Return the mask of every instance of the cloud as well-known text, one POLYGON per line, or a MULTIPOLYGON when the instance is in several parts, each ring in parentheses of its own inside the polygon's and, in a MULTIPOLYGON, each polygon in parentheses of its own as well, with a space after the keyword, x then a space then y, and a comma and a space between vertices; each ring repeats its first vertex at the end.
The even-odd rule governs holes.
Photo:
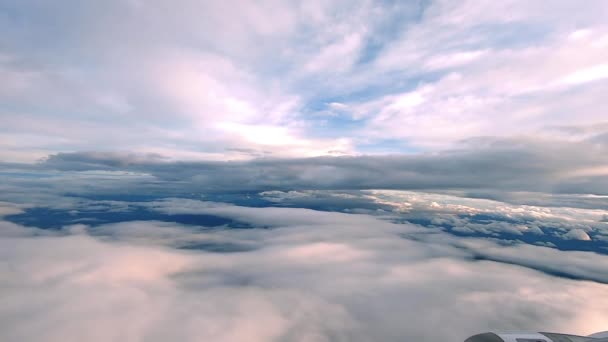
POLYGON ((401 219, 422 223, 428 226, 434 226, 468 234, 479 233, 486 235, 501 236, 501 234, 521 235, 530 234, 545 238, 570 239, 576 237, 580 240, 590 240, 589 234, 596 234, 603 235, 608 231, 608 227, 602 220, 604 213, 603 205, 599 202, 597 209, 556 206, 551 203, 538 202, 534 205, 524 204, 514 204, 497 200, 470 198, 461 195, 425 193, 419 192, 379 190, 363 191, 363 196, 382 205, 383 209, 394 213, 401 219))
POLYGON ((590 241, 591 239, 587 232, 581 229, 573 229, 564 234, 563 237, 566 239, 579 240, 586 241, 590 241))
MULTIPOLYGON (((301 159, 262 159, 246 162, 174 162, 155 155, 141 155, 89 152, 53 155, 38 165, 17 165, 7 176, 12 182, 2 185, 0 200, 17 202, 27 206, 35 205, 56 210, 74 210, 70 223, 83 223, 89 213, 128 211, 133 213, 113 217, 104 216, 100 222, 114 222, 121 219, 140 219, 163 220, 167 217, 146 215, 143 219, 139 210, 149 206, 138 202, 170 197, 233 201, 241 204, 258 206, 271 205, 389 216, 428 227, 443 229, 453 234, 493 237, 512 240, 518 237, 529 243, 540 244, 550 243, 560 249, 594 250, 602 246, 608 228, 603 220, 606 204, 603 195, 580 195, 592 189, 597 193, 604 193, 601 179, 581 178, 577 170, 604 162, 599 152, 584 150, 586 145, 538 146, 535 154, 530 145, 512 146, 506 141, 494 141, 459 151, 419 156, 340 157, 301 159), (578 230, 584 230, 594 242, 586 246, 569 244, 564 241, 578 230), (581 161, 577 164, 570 164, 568 154, 581 161), (65 192, 74 197, 64 197, 65 192)), ((71 218, 56 212, 54 226, 71 218)), ((25 214, 13 219, 18 223, 28 223, 25 214)), ((182 214, 191 214, 187 211, 192 203, 182 203, 182 214)), ((193 219, 183 218, 179 222, 188 223, 193 219)))
POLYGON ((0 112, 4 129, 1 133, 2 160, 31 162, 45 155, 62 152, 103 149, 167 154, 173 160, 219 160, 252 158, 236 150, 252 149, 274 157, 297 157, 329 155, 336 150, 352 155, 364 151, 364 145, 377 144, 380 152, 392 152, 380 144, 388 138, 423 151, 452 148, 457 141, 483 135, 514 136, 519 134, 548 135, 547 126, 598 124, 605 117, 600 109, 606 85, 604 58, 608 33, 603 23, 604 1, 589 1, 575 7, 566 1, 534 4, 522 1, 452 3, 440 0, 425 2, 328 1, 303 4, 270 0, 253 2, 180 2, 178 11, 168 11, 176 5, 162 0, 148 1, 112 1, 75 7, 67 3, 54 8, 30 2, 12 4, 1 11, 2 49, 0 53, 0 97, 7 106, 0 112), (325 118, 325 103, 342 103, 339 118, 325 118), (19 25, 19 17, 33 24, 19 25))
POLYGON ((378 68, 412 81, 402 83, 401 87, 367 99, 354 98, 345 104, 352 108, 353 117, 366 119, 361 135, 366 137, 402 139, 422 148, 440 150, 453 145, 455 141, 478 135, 509 136, 524 134, 547 134, 545 126, 551 125, 591 123, 596 124, 602 121, 603 113, 591 103, 602 102, 598 89, 605 88, 603 58, 606 48, 606 29, 592 11, 605 5, 596 3, 578 13, 582 21, 591 27, 582 35, 573 30, 572 18, 565 19, 571 5, 565 2, 551 4, 554 12, 548 15, 544 7, 519 1, 507 1, 497 4, 490 2, 461 2, 455 5, 444 1, 433 1, 420 20, 403 32, 400 39, 384 49, 374 63, 378 68), (419 98, 415 105, 401 106, 402 100, 419 98), (430 72, 422 71, 420 67, 405 68, 421 61, 430 72), (576 112, 576 118, 563 114, 576 112))
POLYGON ((368 216, 283 208, 247 208, 222 204, 172 200, 151 205, 162 211, 212 212, 248 222, 258 228, 205 230, 173 224, 141 221, 70 230, 61 237, 1 237, 3 296, 11 299, 0 310, 5 319, 0 333, 3 339, 59 341, 74 337, 95 341, 118 339, 163 341, 168 339, 234 341, 245 339, 255 341, 283 339, 295 341, 453 339, 460 340, 475 332, 491 329, 534 329, 563 330, 584 334, 601 329, 606 288, 604 284, 558 278, 533 270, 553 266, 569 274, 599 278, 607 272, 593 254, 565 252, 534 246, 499 246, 492 242, 476 240, 454 240, 443 234, 423 234, 425 241, 399 238, 399 234, 419 234, 421 229, 410 225, 392 223, 368 216), (247 243, 252 248, 228 253, 208 248, 210 244, 200 244, 200 249, 181 249, 182 241, 247 243), (497 261, 473 261, 470 252, 479 253, 497 261))
POLYGON ((570 84, 580 84, 594 81, 603 79, 608 77, 608 64, 600 64, 589 68, 577 71, 567 76, 560 81, 561 83, 570 84))
POLYGON ((0 202, 0 218, 1 218, 5 216, 23 213, 23 206, 8 202, 0 202))
MULTIPOLYGON (((13 160, 31 160, 48 150, 70 150, 73 145, 86 150, 101 144, 110 149, 128 148, 143 152, 171 151, 171 155, 177 159, 204 159, 243 156, 226 153, 226 148, 241 148, 254 143, 258 149, 265 149, 265 142, 252 142, 238 132, 221 129, 227 124, 256 127, 269 126, 289 132, 289 137, 313 146, 314 154, 325 154, 339 139, 315 139, 304 136, 294 116, 299 106, 299 95, 288 90, 269 72, 253 72, 269 68, 267 58, 270 52, 278 60, 286 38, 296 34, 295 28, 309 26, 309 11, 294 4, 281 3, 274 1, 232 4, 181 2, 179 12, 168 15, 166 8, 174 6, 162 0, 148 3, 111 1, 104 4, 62 9, 33 4, 13 4, 2 13, 8 18, 3 23, 5 48, 1 53, 0 70, 10 83, 3 83, 2 98, 11 103, 11 111, 2 113, 8 132, 3 132, 3 145, 9 149, 1 158, 13 160), (15 15, 27 18, 32 22, 42 24, 20 27, 11 18, 15 15), (15 147, 10 141, 26 135, 33 137, 15 147), (44 24, 56 19, 62 23, 51 30, 44 24), (56 44, 52 46, 43 43, 50 36, 55 36, 56 44), (35 39, 39 44, 24 46, 22 41, 35 39), (243 46, 251 46, 248 50, 258 52, 244 54, 243 46), (204 13, 204 20, 190 13, 204 13), (111 132, 115 138, 108 141, 107 135, 111 132), (271 13, 281 13, 281 21, 271 13)), ((289 144, 283 144, 281 151, 274 151, 277 155, 312 153, 298 144, 298 151, 289 151, 289 144)), ((313 24, 318 28, 328 24, 318 21, 313 24)))
POLYGON ((27 1, 14 2, 0 8, 0 187, 0 293, 0 339, 24 341, 107 340, 150 341, 453 341, 486 330, 556 330, 582 334, 605 330, 608 289, 608 222, 608 128, 604 107, 608 84, 605 58, 608 47, 605 1, 418 1, 218 1, 114 0, 80 3, 68 0, 59 4, 27 1))
POLYGON ((51 155, 45 161, 34 168, 65 170, 120 170, 152 175, 163 181, 174 182, 188 182, 189 190, 204 191, 252 191, 318 189, 453 189, 544 192, 555 193, 591 193, 600 195, 608 193, 608 185, 602 171, 607 163, 604 145, 587 142, 565 142, 484 138, 465 142, 460 149, 431 154, 345 157, 326 157, 295 159, 260 159, 242 162, 165 162, 143 157, 132 157, 128 154, 112 153, 66 153, 51 155), (597 170, 591 177, 584 170, 593 169, 597 170))

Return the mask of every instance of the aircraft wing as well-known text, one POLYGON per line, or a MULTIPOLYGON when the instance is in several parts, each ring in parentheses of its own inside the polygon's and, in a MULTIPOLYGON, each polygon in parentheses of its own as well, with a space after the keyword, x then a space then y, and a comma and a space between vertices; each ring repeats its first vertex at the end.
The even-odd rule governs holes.
POLYGON ((548 332, 528 333, 500 333, 488 332, 472 336, 464 342, 608 342, 608 332, 597 333, 589 336, 582 336, 548 332))

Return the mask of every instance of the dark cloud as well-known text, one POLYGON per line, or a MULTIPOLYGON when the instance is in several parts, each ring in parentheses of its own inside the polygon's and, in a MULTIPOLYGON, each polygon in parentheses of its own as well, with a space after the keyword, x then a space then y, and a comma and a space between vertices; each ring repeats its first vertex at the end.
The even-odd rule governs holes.
POLYGON ((163 181, 182 182, 191 190, 224 192, 229 191, 251 191, 317 189, 420 189, 443 190, 456 189, 512 191, 529 191, 555 193, 581 193, 608 194, 608 179, 605 175, 605 168, 608 163, 608 153, 604 145, 590 145, 586 143, 562 143, 485 139, 466 142, 461 149, 432 154, 412 155, 323 157, 300 159, 258 159, 250 161, 208 162, 172 162, 162 161, 160 156, 91 152, 61 153, 50 156, 37 166, 44 169, 69 170, 124 170, 151 174, 163 181))

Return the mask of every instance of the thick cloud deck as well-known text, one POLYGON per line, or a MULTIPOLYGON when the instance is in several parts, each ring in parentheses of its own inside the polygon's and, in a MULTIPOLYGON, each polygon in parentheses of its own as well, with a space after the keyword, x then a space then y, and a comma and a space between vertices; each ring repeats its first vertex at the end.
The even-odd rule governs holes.
POLYGON ((608 269, 603 256, 591 253, 580 255, 537 246, 500 246, 491 241, 453 237, 440 231, 407 224, 398 224, 364 214, 333 213, 294 208, 249 208, 217 203, 175 199, 148 203, 151 209, 175 214, 184 212, 215 215, 249 223, 249 228, 207 228, 156 221, 134 221, 97 226, 75 225, 50 232, 3 222, 0 239, 2 294, 8 301, 0 310, 2 318, 0 337, 4 340, 35 341, 62 341, 74 339, 93 341, 124 340, 164 341, 168 340, 261 341, 277 340, 302 341, 338 341, 461 340, 478 331, 494 328, 564 330, 583 333, 601 330, 608 304, 608 286, 600 283, 559 278, 534 270, 535 265, 576 271, 608 281, 608 269), (471 257, 472 251, 494 257, 495 261, 481 261, 471 257), (217 246, 241 246, 238 250, 222 249, 217 246), (184 242, 201 248, 183 249, 184 242), (500 261, 515 261, 530 268, 500 261))

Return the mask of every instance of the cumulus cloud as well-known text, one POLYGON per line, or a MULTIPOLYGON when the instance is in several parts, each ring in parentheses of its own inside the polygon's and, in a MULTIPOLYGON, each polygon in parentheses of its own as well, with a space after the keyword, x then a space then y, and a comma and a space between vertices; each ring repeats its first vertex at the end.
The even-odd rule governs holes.
POLYGON ((146 222, 121 223, 91 228, 69 229, 66 236, 20 237, 3 235, 1 239, 3 295, 11 300, 0 309, 3 315, 2 338, 9 340, 63 340, 76 337, 94 341, 118 339, 163 341, 168 339, 234 341, 292 340, 296 341, 433 340, 460 340, 477 331, 492 329, 550 329, 586 333, 601 329, 604 298, 608 298, 605 285, 558 278, 533 270, 545 267, 555 267, 575 275, 600 278, 608 272, 598 263, 588 262, 597 256, 529 246, 499 246, 489 241, 453 240, 442 233, 428 235, 415 226, 392 223, 368 216, 284 208, 246 208, 223 204, 178 200, 150 204, 155 210, 206 213, 212 212, 250 223, 253 228, 204 230, 168 223, 146 222), (251 248, 231 251, 209 248, 214 244, 229 243, 246 244, 251 248), (497 261, 473 261, 471 250, 497 261), (400 238, 402 234, 423 234, 425 241, 400 238), (181 249, 183 241, 198 242, 198 249, 181 249))
POLYGON ((587 241, 591 240, 591 239, 587 232, 586 232, 582 229, 573 229, 564 234, 563 237, 567 239, 578 240, 587 241))
POLYGON ((555 206, 551 202, 532 205, 513 204, 496 200, 462 197, 451 194, 443 194, 387 190, 371 190, 363 192, 363 196, 384 206, 383 210, 389 210, 400 217, 417 222, 422 221, 428 225, 441 227, 465 233, 479 233, 498 236, 505 233, 515 235, 531 234, 540 236, 570 239, 577 237, 577 240, 590 240, 589 234, 596 234, 603 235, 608 231, 608 227, 602 220, 604 213, 604 209, 596 209, 555 206))

